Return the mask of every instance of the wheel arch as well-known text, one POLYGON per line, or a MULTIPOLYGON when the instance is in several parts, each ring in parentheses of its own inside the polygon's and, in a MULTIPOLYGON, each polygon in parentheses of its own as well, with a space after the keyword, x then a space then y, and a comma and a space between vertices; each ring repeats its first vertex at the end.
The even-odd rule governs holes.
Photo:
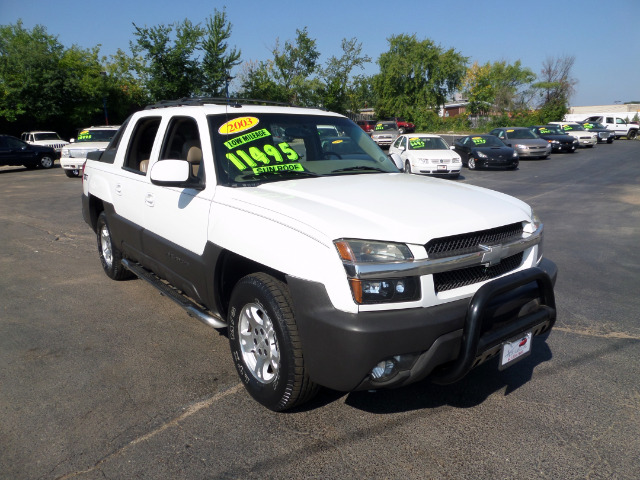
POLYGON ((215 269, 212 281, 213 295, 215 302, 218 306, 219 314, 226 319, 230 300, 233 290, 239 281, 247 275, 258 273, 265 273, 287 284, 286 275, 282 272, 245 257, 236 253, 226 249, 219 250, 215 269))

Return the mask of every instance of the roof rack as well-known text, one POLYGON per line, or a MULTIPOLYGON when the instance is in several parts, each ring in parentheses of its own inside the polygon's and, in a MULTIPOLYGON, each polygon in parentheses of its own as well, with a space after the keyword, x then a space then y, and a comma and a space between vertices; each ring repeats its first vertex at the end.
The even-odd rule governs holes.
POLYGON ((228 105, 232 107, 237 108, 244 104, 262 105, 294 107, 297 106, 284 102, 278 102, 267 100, 238 98, 238 99, 219 97, 186 97, 175 100, 163 100, 145 107, 145 109, 153 109, 180 106, 202 106, 207 104, 228 105))

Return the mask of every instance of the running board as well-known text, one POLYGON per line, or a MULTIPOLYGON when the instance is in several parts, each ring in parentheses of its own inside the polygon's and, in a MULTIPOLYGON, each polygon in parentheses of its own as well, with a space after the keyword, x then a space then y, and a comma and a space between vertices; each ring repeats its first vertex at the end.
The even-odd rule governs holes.
POLYGON ((170 285, 164 282, 158 277, 138 264, 132 262, 126 259, 121 260, 123 266, 133 273, 139 278, 146 281, 154 287, 163 295, 172 300, 184 309, 189 316, 196 318, 205 324, 214 328, 226 328, 228 324, 219 317, 214 315, 187 297, 170 285))

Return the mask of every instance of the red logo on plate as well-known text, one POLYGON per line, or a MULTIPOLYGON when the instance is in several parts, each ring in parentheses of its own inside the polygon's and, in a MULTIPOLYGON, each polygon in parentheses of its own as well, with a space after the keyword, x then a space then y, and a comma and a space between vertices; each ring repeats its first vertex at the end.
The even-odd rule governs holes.
POLYGON ((522 339, 519 344, 520 347, 524 346, 527 342, 527 338, 526 337, 522 339))

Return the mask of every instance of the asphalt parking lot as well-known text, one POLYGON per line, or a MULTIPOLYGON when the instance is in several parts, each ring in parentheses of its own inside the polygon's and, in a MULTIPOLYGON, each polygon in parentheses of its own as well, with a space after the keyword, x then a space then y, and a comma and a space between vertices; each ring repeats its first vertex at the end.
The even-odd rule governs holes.
POLYGON ((396 390, 345 394, 326 390, 301 410, 277 414, 262 408, 244 392, 232 364, 226 337, 196 321, 141 280, 115 282, 103 275, 93 233, 81 218, 80 179, 68 179, 59 167, 47 171, 0 167, 0 479, 203 479, 285 478, 362 479, 637 479, 640 465, 640 221, 640 141, 622 140, 569 154, 553 154, 548 160, 524 160, 517 171, 463 171, 459 180, 511 194, 533 205, 545 224, 545 254, 560 267, 556 293, 559 320, 547 341, 535 339, 532 356, 499 373, 494 361, 477 368, 456 385, 439 386, 424 382, 396 390))

